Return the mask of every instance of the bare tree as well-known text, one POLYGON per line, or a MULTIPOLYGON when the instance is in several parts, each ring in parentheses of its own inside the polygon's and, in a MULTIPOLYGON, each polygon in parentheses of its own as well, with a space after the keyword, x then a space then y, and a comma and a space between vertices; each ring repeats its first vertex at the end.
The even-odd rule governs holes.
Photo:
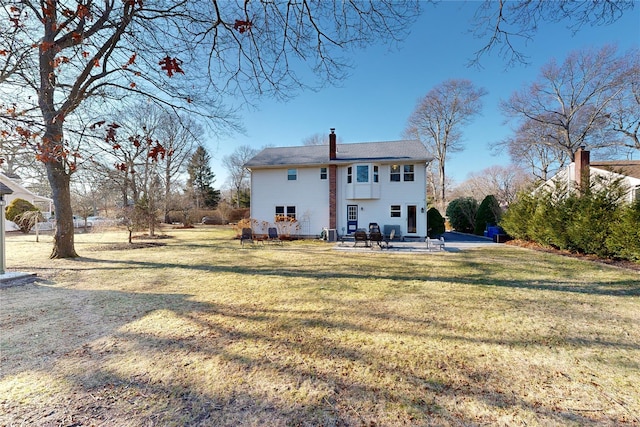
MULTIPOLYGON (((328 135, 321 133, 316 133, 307 137, 302 140, 303 145, 307 146, 318 145, 328 145, 329 143, 328 135)), ((337 143, 339 144, 343 143, 342 137, 338 136, 337 139, 337 143)))
POLYGON ((431 153, 437 163, 438 171, 438 191, 436 199, 443 211, 446 203, 446 180, 445 167, 448 154, 463 150, 463 139, 462 128, 469 123, 475 115, 480 113, 482 106, 481 98, 488 93, 482 88, 476 88, 471 81, 462 79, 446 80, 428 92, 426 96, 419 101, 414 111, 408 120, 408 124, 404 133, 406 137, 419 139, 431 153))
POLYGON ((627 56, 630 61, 627 68, 622 77, 623 90, 615 97, 607 109, 613 131, 617 132, 624 136, 621 145, 630 148, 640 150, 640 52, 637 48, 631 50, 627 56))
POLYGON ((557 138, 551 138, 548 136, 559 131, 558 130, 539 122, 529 120, 522 122, 513 135, 493 145, 494 152, 499 152, 505 150, 507 151, 513 163, 529 170, 532 175, 538 180, 545 181, 549 178, 558 170, 566 165, 571 159, 563 149, 552 142, 557 138))
POLYGON ((513 164, 508 166, 503 166, 495 165, 478 172, 470 173, 467 179, 454 188, 452 192, 452 197, 456 198, 465 197, 472 197, 481 202, 487 195, 494 195, 500 206, 505 207, 514 201, 518 192, 531 183, 531 177, 524 169, 517 165, 513 164))
POLYGON ((226 156, 221 160, 229 175, 229 180, 232 187, 235 192, 236 203, 236 207, 240 208, 240 195, 242 191, 248 189, 248 185, 249 171, 244 166, 247 162, 257 154, 258 150, 247 145, 243 145, 236 148, 232 154, 226 156))
POLYGON ((544 136, 545 144, 563 150, 570 159, 580 146, 585 146, 592 150, 617 145, 610 129, 607 109, 625 88, 625 78, 630 60, 628 55, 618 56, 615 47, 607 46, 597 50, 590 49, 572 52, 560 66, 554 59, 542 68, 539 78, 528 87, 514 93, 509 100, 501 102, 501 107, 506 115, 521 123, 533 122, 549 132, 544 136))
POLYGON ((176 179, 183 172, 195 145, 202 143, 203 127, 192 118, 187 116, 178 116, 165 113, 161 115, 161 120, 157 132, 157 138, 166 150, 166 154, 163 159, 159 159, 159 168, 162 170, 164 194, 163 201, 164 219, 166 223, 170 222, 169 213, 171 208, 172 196, 176 194, 176 179))
POLYGON ((566 22, 569 29, 575 33, 581 30, 583 26, 606 25, 611 24, 618 20, 625 12, 633 9, 635 5, 633 0, 617 0, 587 1, 583 2, 531 0, 510 2, 503 0, 484 0, 476 10, 472 31, 476 37, 484 41, 484 46, 477 51, 470 63, 479 67, 481 58, 485 55, 495 52, 505 61, 507 67, 519 64, 525 64, 529 61, 526 52, 526 45, 532 41, 542 22, 556 23, 566 22))
MULTIPOLYGON (((344 77, 344 67, 349 61, 338 52, 376 42, 400 40, 418 15, 418 0, 381 0, 374 2, 237 2, 221 1, 165 2, 79 0, 73 3, 62 1, 0 0, 3 27, 0 33, 0 48, 12 54, 0 55, 0 70, 7 70, 0 80, 0 92, 13 102, 0 108, 5 118, 23 123, 19 131, 38 150, 37 157, 46 164, 57 217, 52 258, 75 257, 70 190, 71 175, 85 151, 83 147, 69 147, 70 135, 81 130, 77 124, 112 103, 125 103, 127 95, 208 118, 216 127, 233 126, 232 114, 220 103, 220 94, 228 94, 248 100, 264 94, 286 98, 305 85, 297 73, 300 63, 308 64, 319 78, 320 84, 337 82, 344 77), (180 77, 189 74, 188 84, 180 77)), ((116 127, 110 126, 105 138, 112 140, 116 127)))

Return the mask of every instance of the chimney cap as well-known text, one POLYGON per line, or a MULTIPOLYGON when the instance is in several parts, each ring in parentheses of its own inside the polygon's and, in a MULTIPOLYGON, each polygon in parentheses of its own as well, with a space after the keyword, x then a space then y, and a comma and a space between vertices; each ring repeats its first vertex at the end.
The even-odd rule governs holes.
POLYGON ((331 134, 334 134, 335 132, 335 128, 330 128, 331 134))

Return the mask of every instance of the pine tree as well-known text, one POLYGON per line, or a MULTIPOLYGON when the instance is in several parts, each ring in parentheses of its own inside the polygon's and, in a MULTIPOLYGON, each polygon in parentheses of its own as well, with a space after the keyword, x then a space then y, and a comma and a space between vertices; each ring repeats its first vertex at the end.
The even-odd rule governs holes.
POLYGON ((213 188, 213 184, 215 181, 215 175, 211 168, 209 163, 211 158, 205 148, 199 145, 191 157, 188 164, 187 169, 189 176, 187 183, 189 189, 193 191, 195 200, 196 208, 206 207, 211 208, 216 208, 220 199, 220 191, 213 188))

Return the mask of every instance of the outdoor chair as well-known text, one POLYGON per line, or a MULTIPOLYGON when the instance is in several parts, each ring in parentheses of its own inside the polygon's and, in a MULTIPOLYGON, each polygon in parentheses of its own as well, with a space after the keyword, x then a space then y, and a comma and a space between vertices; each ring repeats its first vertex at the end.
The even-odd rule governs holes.
POLYGON ((364 242, 365 247, 368 247, 368 238, 367 233, 363 230, 356 230, 354 234, 354 241, 355 239, 354 247, 360 242, 364 242))
POLYGON ((369 233, 369 239, 373 248, 374 241, 381 249, 382 247, 381 243, 383 239, 383 234, 379 231, 373 231, 369 233))
POLYGON ((282 240, 279 239, 278 232, 276 227, 269 227, 268 230, 268 237, 267 242, 272 243, 279 244, 283 244, 282 240))
POLYGON ((245 247, 244 246, 245 241, 247 241, 253 244, 254 242, 253 234, 251 228, 243 228, 240 240, 241 240, 241 246, 245 247))
POLYGON ((385 248, 388 249, 392 247, 390 244, 391 241, 395 238, 395 234, 396 230, 394 229, 392 229, 390 234, 387 236, 385 236, 383 240, 384 246, 381 246, 381 248, 385 248))
POLYGON ((398 225, 384 225, 383 228, 383 234, 386 236, 390 236, 391 232, 395 230, 395 234, 393 238, 401 240, 402 234, 401 236, 400 226, 398 225))

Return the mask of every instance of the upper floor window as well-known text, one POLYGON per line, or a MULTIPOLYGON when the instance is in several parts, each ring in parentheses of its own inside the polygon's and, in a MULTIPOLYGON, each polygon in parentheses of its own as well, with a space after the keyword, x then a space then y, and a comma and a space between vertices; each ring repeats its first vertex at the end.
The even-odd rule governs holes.
POLYGON ((369 182, 369 166, 367 165, 359 165, 356 167, 357 175, 357 182, 360 183, 365 183, 369 182))
POLYGON ((379 181, 379 167, 375 165, 373 167, 373 181, 374 183, 378 183, 379 181))
POLYGON ((400 165, 391 165, 390 168, 390 181, 394 182, 398 182, 401 180, 400 165))
POLYGON ((321 169, 320 167, 320 179, 322 180, 326 180, 327 178, 327 169, 326 167, 322 167, 321 169))
POLYGON ((288 169, 287 174, 287 178, 289 181, 293 180, 297 180, 297 169, 288 169))
POLYGON ((347 169, 347 183, 352 183, 352 168, 350 165, 347 169))
POLYGON ((414 165, 404 165, 404 181, 414 181, 414 165))

